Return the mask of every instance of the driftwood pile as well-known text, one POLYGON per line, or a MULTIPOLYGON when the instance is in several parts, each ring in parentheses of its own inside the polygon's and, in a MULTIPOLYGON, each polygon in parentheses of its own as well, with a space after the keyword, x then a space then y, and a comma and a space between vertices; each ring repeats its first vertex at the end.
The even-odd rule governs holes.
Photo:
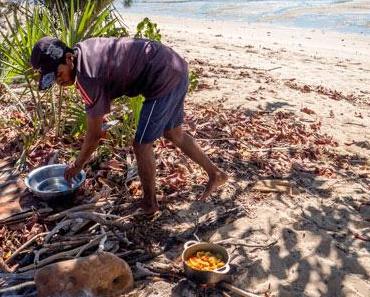
MULTIPOLYGON (((246 201, 238 200, 240 192, 234 191, 240 181, 248 181, 249 187, 261 180, 288 180, 296 186, 313 191, 306 182, 316 176, 335 177, 341 170, 357 165, 355 158, 335 153, 336 142, 329 136, 320 132, 321 123, 314 113, 307 109, 302 109, 301 118, 290 112, 254 112, 242 108, 227 109, 220 104, 188 104, 185 129, 194 137, 215 163, 231 176, 230 186, 223 189, 224 194, 217 199, 202 203, 190 210, 202 188, 193 186, 206 183, 206 175, 169 142, 160 139, 155 146, 157 172, 158 196, 161 201, 162 215, 154 221, 145 221, 132 215, 135 203, 142 194, 135 165, 134 155, 130 148, 123 150, 115 149, 109 160, 96 157, 86 166, 87 178, 84 188, 73 200, 60 205, 48 205, 41 203, 27 211, 15 214, 0 221, 0 241, 1 257, 0 291, 25 291, 30 286, 27 297, 33 294, 32 281, 35 270, 50 263, 92 254, 101 251, 108 251, 124 259, 131 265, 135 266, 138 274, 145 277, 158 277, 177 282, 182 276, 179 262, 159 268, 142 264, 172 249, 177 249, 185 241, 193 238, 194 233, 205 237, 208 231, 214 230, 221 224, 231 221, 245 213, 246 201), (20 289, 8 288, 15 285, 25 286, 20 289), (181 208, 186 215, 178 215, 181 208), (214 204, 209 208, 201 205, 214 204)), ((73 146, 78 148, 79 144, 69 144, 50 138, 42 141, 34 149, 27 160, 29 169, 48 163, 53 151, 60 151, 59 162, 66 161, 62 152, 73 146)), ((2 143, 0 150, 3 155, 10 148, 2 143)))

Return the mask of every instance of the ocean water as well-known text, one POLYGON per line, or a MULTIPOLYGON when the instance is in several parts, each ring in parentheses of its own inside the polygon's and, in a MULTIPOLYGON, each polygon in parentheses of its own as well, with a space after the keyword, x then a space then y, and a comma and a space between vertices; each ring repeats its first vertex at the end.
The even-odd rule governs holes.
POLYGON ((268 23, 287 26, 299 27, 348 32, 370 35, 370 1, 362 0, 355 1, 313 0, 203 0, 133 0, 132 4, 129 8, 125 8, 120 0, 117 2, 117 6, 122 13, 129 12, 148 16, 152 15, 156 15, 215 20, 225 20, 252 23, 268 23))

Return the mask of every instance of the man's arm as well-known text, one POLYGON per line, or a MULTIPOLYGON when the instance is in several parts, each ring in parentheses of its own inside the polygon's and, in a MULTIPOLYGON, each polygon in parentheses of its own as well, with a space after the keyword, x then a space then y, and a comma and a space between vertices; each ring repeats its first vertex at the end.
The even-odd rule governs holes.
POLYGON ((77 174, 78 174, 90 157, 97 147, 99 143, 100 139, 102 135, 102 127, 104 116, 100 116, 96 117, 87 117, 87 132, 80 152, 74 164, 66 169, 64 176, 67 181, 69 181, 77 174))

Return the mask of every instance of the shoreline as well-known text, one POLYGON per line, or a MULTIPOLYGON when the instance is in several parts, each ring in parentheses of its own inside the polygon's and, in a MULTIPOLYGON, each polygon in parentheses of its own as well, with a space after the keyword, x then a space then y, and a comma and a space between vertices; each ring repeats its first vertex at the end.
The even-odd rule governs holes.
MULTIPOLYGON (((265 25, 275 27, 282 27, 315 30, 320 30, 320 27, 325 27, 327 31, 342 33, 356 34, 364 36, 370 36, 370 22, 368 21, 370 16, 370 3, 363 3, 363 1, 354 1, 338 3, 327 3, 307 5, 282 5, 274 7, 269 10, 243 2, 234 5, 226 3, 219 5, 206 5, 205 8, 196 6, 191 10, 185 1, 184 7, 174 5, 170 18, 171 17, 178 19, 190 19, 200 21, 218 21, 252 25, 265 25), (240 10, 247 10, 241 13, 240 10), (252 13, 248 9, 253 11, 252 13)), ((155 5, 147 7, 140 3, 128 8, 119 5, 118 10, 122 14, 162 17, 168 17, 166 10, 155 5)))
MULTIPOLYGON (((259 34, 261 30, 265 30, 272 44, 276 42, 284 43, 290 45, 299 43, 303 46, 314 46, 318 45, 322 49, 328 48, 332 50, 334 43, 320 44, 321 40, 317 43, 312 42, 313 37, 319 38, 324 37, 328 40, 337 42, 343 39, 351 39, 352 44, 344 43, 338 46, 345 47, 345 51, 352 50, 350 45, 356 45, 352 42, 358 42, 360 46, 355 52, 364 53, 364 56, 370 57, 369 49, 370 47, 370 35, 358 33, 342 32, 338 32, 324 29, 306 28, 280 25, 264 22, 260 23, 216 20, 209 19, 205 20, 185 17, 177 18, 172 16, 152 15, 132 13, 121 14, 125 22, 126 20, 131 34, 135 31, 136 24, 145 17, 147 17, 157 24, 162 33, 164 32, 169 34, 176 30, 187 29, 195 33, 208 32, 210 30, 218 30, 219 34, 232 35, 242 35, 242 33, 251 33, 249 41, 268 41, 259 34), (314 35, 308 39, 307 37, 300 38, 298 36, 291 38, 294 33, 302 35, 314 35), (281 34, 275 38, 271 33, 281 34), (230 30, 233 34, 229 34, 230 30)), ((243 41, 243 38, 238 37, 239 41, 243 41)))

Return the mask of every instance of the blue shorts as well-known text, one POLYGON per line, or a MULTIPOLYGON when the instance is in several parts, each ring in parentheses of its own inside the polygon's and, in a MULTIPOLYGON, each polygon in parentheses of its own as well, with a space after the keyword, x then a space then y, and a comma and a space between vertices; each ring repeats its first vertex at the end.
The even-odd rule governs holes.
POLYGON ((164 96, 156 98, 151 98, 150 100, 146 100, 143 104, 135 137, 135 141, 138 143, 150 143, 164 135, 165 131, 179 126, 183 123, 184 115, 184 101, 188 87, 188 75, 186 74, 177 86, 171 92, 164 96))

